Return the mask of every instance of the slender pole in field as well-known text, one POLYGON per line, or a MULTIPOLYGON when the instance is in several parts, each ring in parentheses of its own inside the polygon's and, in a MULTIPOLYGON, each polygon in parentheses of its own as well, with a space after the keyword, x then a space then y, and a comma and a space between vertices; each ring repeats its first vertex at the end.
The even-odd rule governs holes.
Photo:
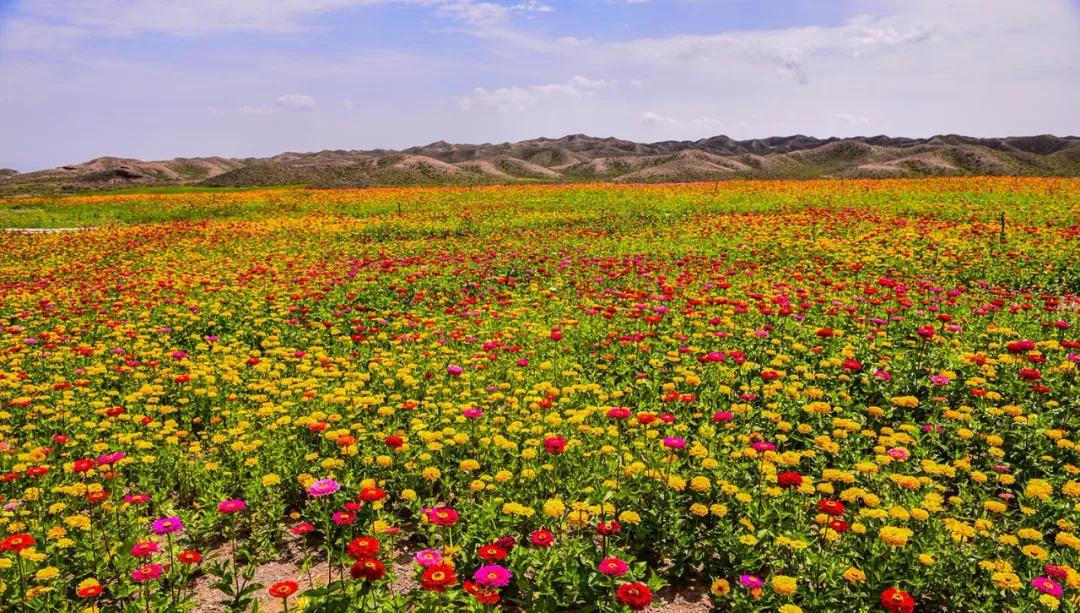
POLYGON ((1005 216, 1004 212, 1000 212, 1000 242, 1005 244, 1006 240, 1005 221, 1005 216))

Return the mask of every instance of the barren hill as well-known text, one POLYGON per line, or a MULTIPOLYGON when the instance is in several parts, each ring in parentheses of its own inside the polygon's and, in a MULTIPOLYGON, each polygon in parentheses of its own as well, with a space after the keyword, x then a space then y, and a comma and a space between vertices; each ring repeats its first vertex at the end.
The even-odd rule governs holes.
POLYGON ((269 158, 238 158, 206 157, 153 161, 108 157, 46 170, 24 173, 0 169, 0 193, 67 192, 137 186, 257 186, 299 184, 316 187, 594 181, 647 182, 714 180, 737 178, 904 177, 973 175, 1080 176, 1080 137, 1047 135, 998 138, 976 138, 957 135, 942 135, 921 139, 882 136, 822 139, 800 135, 739 141, 722 135, 699 140, 645 143, 575 134, 556 139, 540 138, 511 143, 455 144, 440 141, 399 151, 377 150, 330 150, 311 153, 286 152, 269 158))

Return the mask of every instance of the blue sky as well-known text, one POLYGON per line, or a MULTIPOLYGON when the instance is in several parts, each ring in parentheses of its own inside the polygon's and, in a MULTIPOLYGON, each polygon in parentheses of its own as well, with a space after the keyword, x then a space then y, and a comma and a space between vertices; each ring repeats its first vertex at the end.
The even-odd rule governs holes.
POLYGON ((155 159, 200 155, 263 156, 290 150, 397 148, 434 141, 493 142, 580 132, 639 140, 695 139, 723 133, 740 139, 800 133, 818 136, 967 134, 979 136, 1080 132, 1080 2, 1074 0, 498 0, 0 0, 0 166, 26 171, 110 155, 155 159))

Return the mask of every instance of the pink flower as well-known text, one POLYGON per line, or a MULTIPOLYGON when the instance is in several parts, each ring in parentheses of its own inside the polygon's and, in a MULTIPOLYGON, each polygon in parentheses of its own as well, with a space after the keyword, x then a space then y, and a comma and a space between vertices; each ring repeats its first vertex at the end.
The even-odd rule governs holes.
POLYGON ((443 556, 439 551, 431 549, 426 549, 415 554, 414 561, 421 566, 427 568, 438 564, 443 561, 443 556))
POLYGON ((156 542, 150 541, 139 541, 131 548, 131 553, 134 557, 141 558, 149 557, 160 551, 160 547, 156 542))
POLYGON ((137 583, 142 584, 159 579, 163 572, 163 567, 158 564, 146 564, 132 571, 130 575, 133 581, 137 583))
POLYGON ((603 574, 609 576, 616 577, 625 575, 628 572, 629 568, 626 562, 616 557, 609 557, 602 560, 598 565, 598 570, 603 574))
POLYGON ((466 418, 474 420, 477 419, 483 415, 483 410, 477 407, 470 407, 463 410, 463 414, 466 418))
POLYGON ((734 419, 734 414, 729 411, 719 411, 713 414, 713 420, 719 422, 723 422, 730 421, 734 419))
POLYGON ((503 587, 507 585, 512 577, 512 573, 507 569, 498 565, 490 564, 481 567, 474 573, 473 578, 480 585, 486 587, 503 587))
POLYGON ((230 514, 243 511, 247 509, 247 505, 243 500, 237 499, 228 499, 220 502, 217 508, 220 513, 230 514))
POLYGON ((320 497, 330 495, 340 490, 341 486, 338 482, 332 479, 323 479, 315 482, 306 490, 310 497, 320 497))
POLYGON ((464 370, 461 366, 455 365, 450 365, 446 367, 446 371, 450 376, 454 377, 458 377, 463 374, 464 370))

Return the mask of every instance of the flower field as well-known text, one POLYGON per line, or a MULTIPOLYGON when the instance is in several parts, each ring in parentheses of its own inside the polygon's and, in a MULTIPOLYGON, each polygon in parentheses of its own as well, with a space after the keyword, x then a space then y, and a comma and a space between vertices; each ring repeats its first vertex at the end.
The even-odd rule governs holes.
POLYGON ((1080 180, 965 178, 914 181, 790 181, 642 186, 544 186, 251 191, 102 195, 13 200, 0 204, 0 226, 95 227, 66 234, 0 234, 0 611, 306 610, 310 611, 647 610, 695 586, 718 611, 1072 611, 1080 605, 1080 180), (254 578, 259 566, 284 559, 298 572, 263 585, 254 578))

